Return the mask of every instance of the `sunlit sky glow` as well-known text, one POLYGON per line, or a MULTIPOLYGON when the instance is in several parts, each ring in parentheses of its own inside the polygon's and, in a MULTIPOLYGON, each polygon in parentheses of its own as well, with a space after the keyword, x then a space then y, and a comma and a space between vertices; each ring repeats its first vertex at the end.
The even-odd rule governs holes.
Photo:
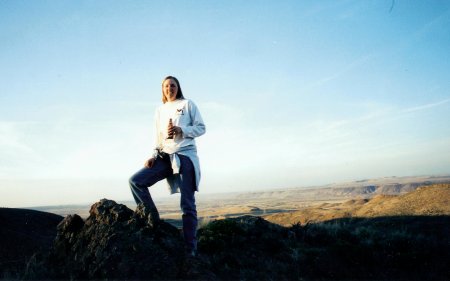
MULTIPOLYGON (((365 178, 450 173, 450 5, 450 1, 383 0, 379 1, 62 1, 34 1, 0 0, 0 206, 12 207, 93 202, 105 197, 116 200, 132 200, 127 181, 151 153, 154 109, 161 103, 161 79, 169 74, 179 78, 184 94, 199 106, 207 127, 207 133, 197 141, 202 169, 201 193, 208 193, 308 186, 365 178)), ((167 195, 165 183, 155 186, 155 196, 167 195)))

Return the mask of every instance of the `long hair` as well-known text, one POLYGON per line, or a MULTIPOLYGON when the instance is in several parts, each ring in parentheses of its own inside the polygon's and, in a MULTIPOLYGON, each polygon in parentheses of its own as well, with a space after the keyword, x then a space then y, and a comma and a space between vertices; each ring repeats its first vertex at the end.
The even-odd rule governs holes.
POLYGON ((163 85, 166 80, 171 79, 175 81, 177 85, 178 89, 176 97, 176 99, 184 99, 184 97, 182 93, 181 87, 179 82, 178 79, 172 76, 168 76, 164 78, 162 82, 162 102, 165 103, 167 102, 167 100, 164 94, 164 92, 163 85))

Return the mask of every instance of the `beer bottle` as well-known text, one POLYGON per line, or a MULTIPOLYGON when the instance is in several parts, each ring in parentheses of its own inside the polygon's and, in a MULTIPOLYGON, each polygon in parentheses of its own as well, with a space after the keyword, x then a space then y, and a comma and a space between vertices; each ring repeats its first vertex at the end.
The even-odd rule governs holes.
MULTIPOLYGON (((173 127, 172 118, 170 118, 169 121, 169 125, 168 127, 170 131, 173 127)), ((169 132, 168 135, 167 139, 173 139, 174 137, 173 131, 171 132, 169 132)))

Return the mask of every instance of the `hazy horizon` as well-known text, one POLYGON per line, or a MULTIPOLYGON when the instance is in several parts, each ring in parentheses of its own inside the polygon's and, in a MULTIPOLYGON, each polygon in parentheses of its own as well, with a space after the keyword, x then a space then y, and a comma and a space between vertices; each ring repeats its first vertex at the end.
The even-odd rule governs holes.
MULTIPOLYGON (((206 134, 196 140, 202 169, 200 193, 217 193, 316 185, 345 181, 392 176, 450 174, 450 42, 450 1, 391 0, 373 1, 144 1, 0 1, 0 187, 0 206, 52 205, 56 203, 94 201, 105 197, 133 200, 127 181, 153 152, 153 116, 155 108, 161 104, 161 80, 170 73, 179 79, 185 96, 197 103, 206 125, 206 134), (60 185, 38 184, 46 180, 62 181, 60 185), (82 183, 100 181, 101 186, 82 183), (69 181, 81 182, 77 187, 69 181)), ((155 197, 168 195, 164 182, 156 188, 155 197)))
MULTIPOLYGON (((0 207, 15 208, 32 208, 75 205, 85 205, 89 206, 105 198, 111 200, 118 202, 135 202, 131 196, 124 196, 122 187, 127 187, 122 180, 63 180, 59 179, 45 180, 0 180, 0 186, 5 189, 14 188, 20 193, 29 193, 23 200, 9 205, 0 205, 0 207), (53 193, 54 197, 42 199, 40 190, 41 188, 60 191, 53 193), (89 190, 89 192, 84 194, 85 198, 73 200, 72 197, 76 198, 80 190, 89 190), (30 191, 30 184, 34 187, 30 191)), ((216 191, 214 190, 206 190, 196 194, 198 200, 206 199, 210 196, 218 196, 222 197, 227 195, 264 192, 283 191, 294 189, 298 189, 323 188, 332 186, 337 187, 347 184, 354 186, 362 182, 376 182, 378 185, 383 183, 388 184, 392 182, 401 183, 405 180, 408 182, 430 177, 450 177, 450 174, 442 174, 438 175, 426 175, 388 176, 376 178, 370 178, 350 179, 343 181, 333 182, 329 182, 313 185, 279 186, 250 189, 246 188, 216 191)), ((152 188, 152 195, 156 201, 179 200, 179 194, 174 195, 170 195, 163 181, 152 188)), ((2 198, 2 202, 7 202, 9 198, 2 198)))

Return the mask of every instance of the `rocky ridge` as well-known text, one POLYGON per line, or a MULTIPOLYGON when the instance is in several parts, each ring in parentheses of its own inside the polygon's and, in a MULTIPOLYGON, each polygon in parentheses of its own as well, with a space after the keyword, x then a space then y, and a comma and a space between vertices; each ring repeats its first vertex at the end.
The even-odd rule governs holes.
POLYGON ((341 219, 316 224, 294 225, 286 227, 271 223, 260 217, 246 216, 212 221, 198 230, 199 257, 191 258, 184 255, 182 236, 179 229, 165 222, 155 224, 148 215, 148 210, 140 206, 134 211, 111 200, 104 199, 91 206, 89 217, 85 220, 77 215, 69 215, 57 226, 57 235, 50 251, 35 255, 28 264, 24 279, 33 280, 227 280, 396 280, 448 280, 449 274, 447 262, 450 258, 450 242, 449 238, 450 216, 411 216, 341 219))

